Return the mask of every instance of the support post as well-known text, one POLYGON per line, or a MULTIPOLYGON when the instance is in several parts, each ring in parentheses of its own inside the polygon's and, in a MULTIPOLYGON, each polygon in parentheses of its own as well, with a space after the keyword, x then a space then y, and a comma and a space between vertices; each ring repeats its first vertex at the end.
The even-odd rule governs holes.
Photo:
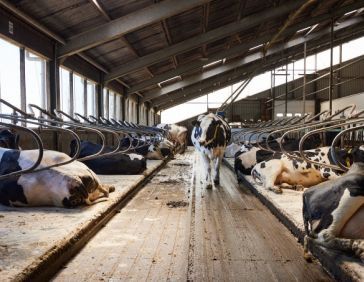
POLYGON ((285 115, 283 116, 287 117, 288 109, 288 59, 287 57, 286 64, 286 71, 285 76, 286 78, 285 83, 285 115))
POLYGON ((88 115, 87 110, 87 79, 83 79, 84 89, 83 93, 84 95, 83 94, 84 100, 84 116, 88 117, 86 116, 88 115))
POLYGON ((26 111, 27 111, 26 106, 26 86, 25 67, 25 48, 23 47, 19 49, 20 51, 20 85, 21 103, 21 110, 26 111))
POLYGON ((136 109, 137 108, 136 110, 137 114, 136 113, 137 117, 137 122, 135 123, 139 124, 140 122, 140 98, 141 97, 137 96, 137 105, 136 109))
POLYGON ((329 108, 330 112, 332 111, 332 107, 333 89, 333 46, 334 28, 334 21, 335 20, 331 19, 331 24, 330 43, 330 67, 329 86, 329 108))
POLYGON ((304 46, 304 71, 303 82, 303 86, 302 103, 303 101, 302 115, 304 115, 306 111, 306 79, 306 62, 307 48, 307 44, 305 41, 304 46))
MULTIPOLYGON (((53 54, 52 59, 48 62, 48 66, 49 72, 48 70, 49 92, 49 104, 48 102, 50 112, 53 113, 55 109, 59 108, 60 102, 60 94, 59 71, 59 62, 57 58, 57 45, 56 42, 53 46, 53 54)), ((53 134, 53 144, 54 144, 56 151, 60 149, 59 139, 59 135, 56 131, 53 134)))

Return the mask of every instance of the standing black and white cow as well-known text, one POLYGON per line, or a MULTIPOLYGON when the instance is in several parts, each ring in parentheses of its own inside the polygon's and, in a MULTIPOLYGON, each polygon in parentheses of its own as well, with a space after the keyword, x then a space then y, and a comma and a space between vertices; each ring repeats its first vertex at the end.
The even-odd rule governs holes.
POLYGON ((212 188, 211 179, 211 161, 213 162, 214 170, 214 184, 220 185, 219 170, 226 146, 230 140, 231 136, 231 131, 229 125, 220 117, 212 113, 205 115, 201 115, 192 123, 194 126, 191 137, 192 142, 196 150, 200 152, 204 164, 206 175, 206 188, 212 188))
MULTIPOLYGON (((108 197, 109 193, 115 190, 114 186, 100 184, 98 177, 84 164, 74 160, 73 162, 60 166, 47 169, 42 171, 30 173, 2 180, 0 180, 0 204, 11 206, 52 206, 72 208, 84 204, 90 205, 98 202, 108 197)), ((26 150, 22 151, 9 149, 0 148, 0 175, 3 175, 30 167, 38 157, 38 150, 26 150)), ((63 153, 49 150, 45 150, 43 154, 43 158, 37 169, 43 168, 52 165, 70 160, 70 157, 63 153)))
POLYGON ((364 263, 364 162, 359 162, 353 164, 347 173, 338 179, 321 183, 306 190, 303 195, 303 214, 305 230, 306 234, 304 243, 305 259, 311 259, 308 250, 308 243, 310 238, 316 244, 332 249, 350 252, 356 254, 364 263))
MULTIPOLYGON (((264 188, 271 190, 277 193, 282 193, 282 188, 301 190, 305 187, 310 187, 327 180, 336 179, 342 175, 342 172, 296 159, 292 159, 282 154, 275 154, 272 159, 258 163, 252 170, 252 176, 257 183, 263 185, 264 188)), ((330 147, 323 147, 318 149, 304 151, 308 159, 325 164, 335 164, 331 157, 331 151, 330 147)), ((355 148, 354 150, 341 149, 338 153, 338 157, 341 163, 364 162, 361 152, 364 150, 364 145, 359 148, 355 148)), ((297 152, 295 154, 300 155, 297 152)))

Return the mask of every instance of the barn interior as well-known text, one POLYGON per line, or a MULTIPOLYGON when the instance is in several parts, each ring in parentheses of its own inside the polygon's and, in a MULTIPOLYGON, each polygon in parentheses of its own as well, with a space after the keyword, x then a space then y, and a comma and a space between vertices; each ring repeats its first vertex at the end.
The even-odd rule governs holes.
MULTIPOLYGON (((11 162, 2 158, 0 164, 0 275, 2 281, 101 281, 148 281, 152 280, 225 281, 360 281, 364 279, 363 257, 317 245, 310 241, 308 245, 314 259, 309 263, 303 257, 305 229, 302 213, 302 191, 286 190, 281 194, 274 193, 257 184, 252 176, 237 177, 234 157, 225 157, 221 166, 220 184, 206 190, 204 168, 199 152, 192 147, 193 123, 199 114, 218 113, 229 123, 232 131, 232 142, 241 146, 257 134, 302 129, 311 117, 313 125, 299 132, 299 139, 311 130, 321 130, 318 135, 326 146, 330 146, 337 135, 344 130, 339 146, 363 146, 364 72, 364 54, 359 46, 364 42, 364 0, 183 0, 124 0, 0 0, 0 129, 9 129, 18 136, 21 152, 38 151, 30 163, 12 176, 7 166, 11 162), (15 176, 18 182, 32 186, 32 180, 27 181, 40 167, 45 175, 49 169, 58 170, 77 161, 85 162, 90 155, 97 168, 96 173, 100 183, 114 186, 115 190, 102 202, 70 208, 52 206, 18 207, 16 199, 8 206, 1 197, 8 197, 3 190, 15 176), (137 173, 131 173, 133 156, 123 168, 125 173, 106 173, 108 166, 97 162, 100 158, 117 157, 122 153, 143 154, 136 150, 145 146, 145 166, 137 173), (187 128, 185 143, 178 147, 174 141, 166 147, 174 154, 163 155, 161 144, 171 136, 171 127, 155 128, 157 124, 173 124, 187 128), (63 152, 72 158, 68 161, 38 166, 51 152, 63 152), (98 146, 89 156, 81 156, 84 140, 98 146), (208 100, 220 95, 218 104, 208 100), (268 131, 256 130, 264 126, 268 131)), ((28 204, 31 198, 45 197, 39 187, 32 195, 25 193, 28 204)), ((50 186, 58 189, 63 184, 54 182, 50 186)), ((363 223, 357 229, 364 230, 363 223)))

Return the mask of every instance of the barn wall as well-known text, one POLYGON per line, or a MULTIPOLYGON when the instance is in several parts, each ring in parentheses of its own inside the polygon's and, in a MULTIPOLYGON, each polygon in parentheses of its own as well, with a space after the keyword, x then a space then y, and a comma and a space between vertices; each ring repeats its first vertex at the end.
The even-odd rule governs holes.
MULTIPOLYGON (((346 106, 353 104, 355 104, 357 110, 362 109, 364 109, 364 92, 361 93, 357 94, 356 94, 341 98, 335 99, 333 100, 332 104, 332 108, 334 112, 346 106)), ((326 101, 321 103, 321 111, 330 109, 329 108, 329 103, 330 102, 326 101)))
MULTIPOLYGON (((303 102, 301 101, 288 101, 287 106, 287 113, 292 113, 293 115, 297 113, 302 113, 303 107, 303 102)), ((284 113, 285 111, 285 101, 283 100, 278 100, 280 101, 275 101, 275 120, 277 117, 277 113, 284 113)), ((306 113, 314 114, 315 110, 315 101, 313 100, 306 100, 305 105, 306 113)))
POLYGON ((260 100, 250 100, 244 99, 246 100, 241 100, 234 103, 226 110, 226 115, 225 113, 226 119, 230 122, 235 122, 252 119, 257 120, 261 118, 261 104, 260 100))

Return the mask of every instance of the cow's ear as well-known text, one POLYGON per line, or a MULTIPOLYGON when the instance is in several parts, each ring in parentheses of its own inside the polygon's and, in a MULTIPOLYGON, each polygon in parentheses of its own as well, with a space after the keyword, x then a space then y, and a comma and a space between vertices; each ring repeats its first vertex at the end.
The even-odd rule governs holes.
POLYGON ((197 120, 195 120, 191 122, 193 126, 194 126, 198 127, 200 124, 201 123, 197 120))
POLYGON ((20 136, 17 134, 15 134, 15 148, 18 149, 19 149, 19 142, 20 136))

